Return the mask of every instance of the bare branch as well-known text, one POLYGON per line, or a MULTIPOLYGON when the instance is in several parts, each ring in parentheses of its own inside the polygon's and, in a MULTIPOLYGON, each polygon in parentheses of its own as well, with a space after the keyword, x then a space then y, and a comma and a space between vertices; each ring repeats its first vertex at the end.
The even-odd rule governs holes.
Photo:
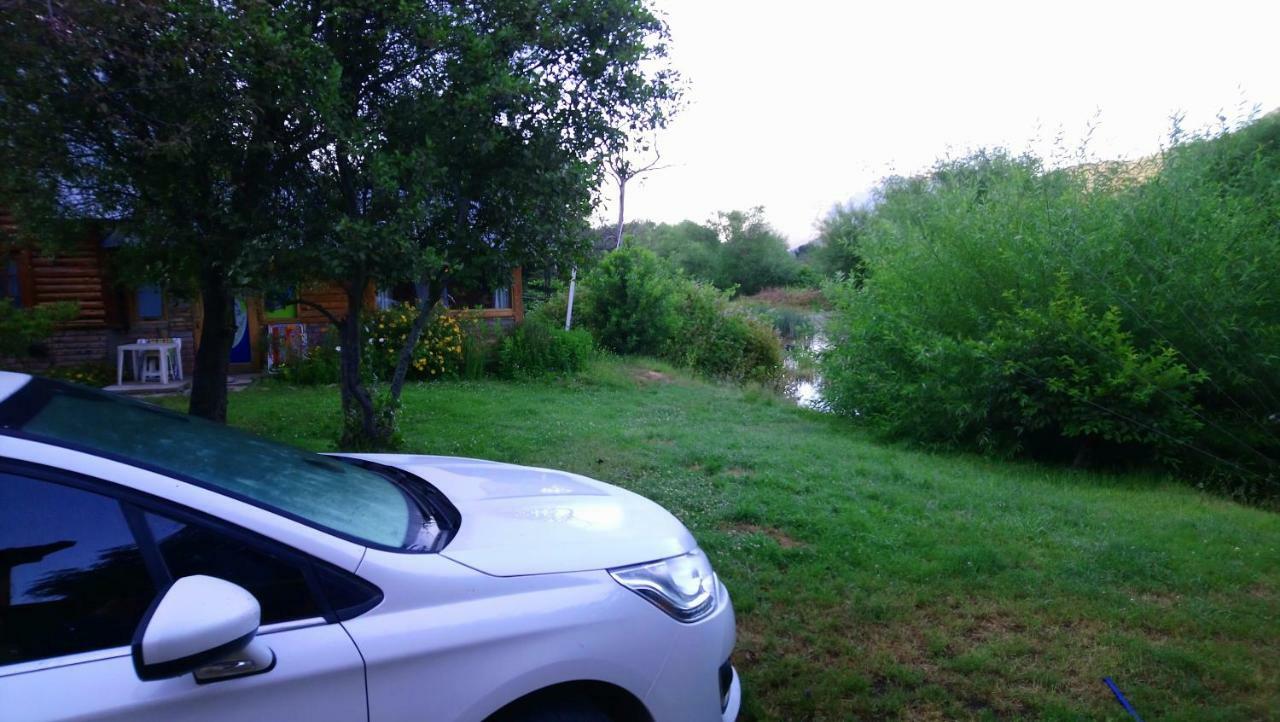
POLYGON ((301 298, 296 298, 295 303, 314 309, 327 318, 331 324, 338 327, 341 323, 330 311, 317 303, 301 298))

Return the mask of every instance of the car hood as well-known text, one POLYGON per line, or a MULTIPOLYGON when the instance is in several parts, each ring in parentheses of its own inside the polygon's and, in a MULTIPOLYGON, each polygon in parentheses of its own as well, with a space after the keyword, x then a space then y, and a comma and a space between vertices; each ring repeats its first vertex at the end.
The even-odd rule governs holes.
POLYGON ((696 548, 695 540, 681 522, 657 504, 637 494, 603 482, 567 472, 455 457, 404 455, 349 455, 401 469, 426 480, 446 495, 461 513, 461 527, 440 554, 482 572, 498 576, 511 576, 604 569, 678 555, 696 548))

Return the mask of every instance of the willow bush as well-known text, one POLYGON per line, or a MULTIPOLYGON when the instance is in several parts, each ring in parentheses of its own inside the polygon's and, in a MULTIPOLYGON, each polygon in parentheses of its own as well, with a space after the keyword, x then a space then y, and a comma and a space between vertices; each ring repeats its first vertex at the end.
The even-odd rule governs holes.
MULTIPOLYGON (((575 324, 588 329, 602 348, 613 353, 653 355, 695 370, 707 376, 737 382, 775 383, 780 379, 784 363, 781 342, 773 327, 730 305, 731 291, 721 291, 707 282, 688 277, 648 249, 630 245, 611 252, 581 280, 575 301, 575 324)), ((563 294, 556 295, 531 315, 549 323, 563 323, 566 302, 563 294)))
POLYGON ((1230 132, 1189 136, 1176 131, 1166 152, 1136 163, 1095 163, 1051 170, 1037 157, 988 150, 941 163, 923 177, 886 181, 860 240, 866 279, 831 284, 825 291, 836 307, 827 329, 834 343, 823 362, 831 408, 899 437, 931 444, 1072 460, 1082 464, 1154 459, 1245 495, 1275 494, 1280 478, 1280 119, 1273 115, 1230 132))

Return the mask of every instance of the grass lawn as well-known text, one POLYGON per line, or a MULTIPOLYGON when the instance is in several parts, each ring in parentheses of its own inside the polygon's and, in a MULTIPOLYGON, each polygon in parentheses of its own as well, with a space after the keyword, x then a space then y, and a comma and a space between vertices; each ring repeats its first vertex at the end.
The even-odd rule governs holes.
MULTIPOLYGON (((1097 475, 968 457, 917 452, 875 443, 841 420, 798 408, 764 393, 702 383, 654 362, 605 361, 578 380, 538 382, 447 382, 407 388, 403 433, 410 451, 479 457, 567 469, 627 487, 663 504, 686 523, 704 546, 734 598, 740 639, 734 659, 745 680, 745 719, 954 718, 1128 719, 1099 678, 1112 676, 1146 720, 1280 720, 1280 515, 1234 504, 1158 478, 1097 475)), ((317 450, 330 450, 337 430, 338 395, 335 387, 303 389, 264 385, 231 395, 230 422, 268 436, 317 450)))

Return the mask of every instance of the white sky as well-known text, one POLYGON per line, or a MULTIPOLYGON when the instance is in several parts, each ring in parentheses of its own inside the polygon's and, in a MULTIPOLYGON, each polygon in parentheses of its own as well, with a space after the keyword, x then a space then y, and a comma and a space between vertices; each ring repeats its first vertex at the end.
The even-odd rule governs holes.
MULTIPOLYGON (((814 222, 836 202, 863 196, 883 175, 923 171, 938 157, 993 145, 1050 152, 1060 132, 1068 149, 1077 147, 1094 118, 1099 122, 1089 149, 1096 158, 1137 157, 1158 150, 1174 112, 1184 112, 1188 129, 1212 124, 1220 111, 1232 119, 1257 104, 1266 112, 1280 105, 1280 2, 1269 0, 1188 3, 1073 0, 1069 2, 944 2, 780 0, 655 0, 672 28, 672 63, 688 80, 687 107, 658 138, 666 168, 628 187, 627 219, 706 221, 715 211, 764 205, 767 218, 796 245, 812 238, 814 222)), ((615 191, 607 188, 599 221, 616 218, 615 191)))

